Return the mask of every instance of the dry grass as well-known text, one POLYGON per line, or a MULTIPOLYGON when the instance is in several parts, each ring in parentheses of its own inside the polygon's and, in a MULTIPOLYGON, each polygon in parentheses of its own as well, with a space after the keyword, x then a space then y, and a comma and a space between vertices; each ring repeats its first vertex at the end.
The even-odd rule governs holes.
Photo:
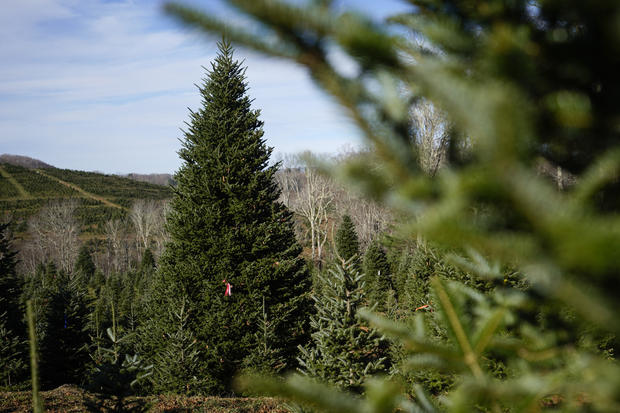
MULTIPOLYGON (((148 404, 150 412, 206 412, 223 413, 227 412, 244 413, 265 413, 269 412, 284 413, 288 411, 279 400, 271 398, 234 398, 204 397, 198 396, 192 397, 160 395, 162 396, 137 397, 128 399, 125 405, 129 408, 144 404, 148 404)), ((96 395, 87 392, 74 386, 65 385, 53 390, 41 392, 46 412, 76 412, 97 411, 101 412, 112 411, 112 401, 107 402, 104 407, 96 408, 88 407, 97 399, 96 395)), ((31 411, 31 393, 26 391, 20 392, 0 392, 0 413, 23 413, 31 411)))

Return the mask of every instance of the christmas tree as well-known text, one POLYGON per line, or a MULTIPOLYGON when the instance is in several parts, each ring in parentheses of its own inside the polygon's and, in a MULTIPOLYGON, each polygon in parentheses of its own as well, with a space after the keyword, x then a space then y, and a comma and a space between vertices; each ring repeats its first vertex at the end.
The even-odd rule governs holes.
POLYGON ((379 242, 375 240, 369 246, 364 257, 364 268, 366 288, 368 292, 368 298, 371 305, 376 305, 376 311, 385 311, 385 305, 388 299, 390 291, 394 289, 391 278, 391 272, 385 251, 379 242))
MULTIPOLYGON (((272 327, 277 333, 277 340, 270 345, 280 349, 288 365, 294 366, 296 347, 307 339, 310 278, 300 254, 301 250, 295 238, 290 212, 278 200, 280 192, 274 178, 278 165, 269 166, 268 162, 272 149, 266 146, 258 110, 252 110, 243 66, 233 59, 233 51, 228 41, 219 42, 219 52, 200 88, 202 107, 196 112, 192 112, 179 155, 184 163, 174 177, 178 181, 167 226, 171 239, 160 261, 152 292, 151 321, 144 329, 174 331, 169 311, 173 304, 185 299, 187 313, 186 332, 197 340, 196 348, 200 355, 194 372, 204 378, 202 392, 217 393, 228 391, 235 371, 239 370, 248 356, 260 346, 257 334, 262 317, 263 299, 272 314, 286 316, 273 318, 279 322, 272 327)), ((151 334, 146 333, 144 347, 155 361, 164 350, 157 340, 150 341, 151 334)))
POLYGON ((12 247, 12 238, 9 232, 9 224, 0 224, 0 386, 10 386, 22 378, 25 370, 24 356, 26 348, 24 344, 25 335, 22 333, 25 329, 22 321, 23 315, 23 309, 20 301, 23 288, 23 280, 16 272, 16 253, 12 247))
POLYGON ((341 223, 337 230, 335 237, 335 244, 337 253, 343 260, 347 261, 354 257, 354 265, 357 265, 359 253, 359 242, 354 223, 349 215, 344 215, 341 223))
POLYGON ((300 360, 301 366, 300 371, 306 375, 336 385, 340 388, 360 392, 366 379, 375 374, 388 372, 390 365, 388 354, 388 342, 374 329, 368 327, 356 315, 358 309, 362 307, 366 298, 364 293, 363 276, 357 270, 350 259, 329 270, 329 276, 322 279, 325 286, 323 294, 314 297, 316 313, 310 320, 313 330, 311 346, 306 348, 300 347, 301 355, 300 360))

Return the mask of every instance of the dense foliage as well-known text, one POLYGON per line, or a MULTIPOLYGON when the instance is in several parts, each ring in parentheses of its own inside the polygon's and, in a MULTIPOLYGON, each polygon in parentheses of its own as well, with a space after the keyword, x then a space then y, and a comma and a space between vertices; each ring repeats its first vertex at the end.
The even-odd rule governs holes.
POLYGON ((321 294, 314 296, 316 314, 310 319, 313 331, 311 344, 306 347, 300 347, 300 369, 303 374, 335 385, 339 388, 361 393, 365 380, 370 376, 388 371, 391 363, 388 352, 388 343, 386 338, 381 336, 376 330, 365 325, 357 316, 358 309, 362 307, 366 299, 363 279, 363 275, 358 272, 353 258, 338 263, 325 274, 322 281, 324 287, 321 294))
POLYGON ((391 322, 366 312, 363 316, 405 345, 407 360, 402 369, 436 369, 453 373, 458 380, 434 404, 420 387, 414 387, 415 401, 404 399, 396 386, 384 381, 370 383, 363 401, 295 377, 283 383, 265 383, 265 388, 334 411, 390 411, 398 406, 407 411, 536 411, 550 406, 570 411, 617 411, 620 405, 620 369, 608 350, 602 352, 589 345, 597 336, 618 334, 620 325, 617 318, 619 224, 617 215, 619 86, 617 80, 620 37, 617 28, 620 5, 613 0, 591 2, 543 0, 494 1, 412 0, 410 11, 379 25, 360 15, 340 11, 333 1, 284 2, 280 1, 229 0, 236 8, 258 23, 245 30, 185 6, 169 5, 167 10, 186 23, 215 34, 225 32, 233 41, 268 54, 289 59, 306 67, 315 81, 348 111, 372 146, 380 165, 370 169, 367 162, 350 162, 343 171, 353 184, 398 211, 400 237, 432 241, 455 250, 446 257, 453 265, 498 285, 486 293, 437 276, 429 277, 429 295, 434 313, 414 316, 414 326, 391 322), (422 171, 416 139, 412 139, 411 109, 426 100, 445 113, 448 136, 446 167, 431 175, 422 171), (559 172, 577 175, 575 186, 567 188, 537 174, 537 164, 551 162, 559 172), (354 76, 341 74, 329 55, 335 46, 349 55, 359 70, 354 76), (428 317, 435 318, 443 330, 437 340, 425 330, 428 317), (413 34, 414 41, 389 30, 388 23, 413 34), (518 268, 522 275, 515 280, 509 268, 518 268))

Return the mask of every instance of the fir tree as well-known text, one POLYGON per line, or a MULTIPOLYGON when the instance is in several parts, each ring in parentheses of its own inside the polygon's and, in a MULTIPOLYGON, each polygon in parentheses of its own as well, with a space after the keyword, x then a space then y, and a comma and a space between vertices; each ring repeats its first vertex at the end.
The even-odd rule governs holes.
POLYGON ((146 378, 152 374, 152 365, 146 365, 138 355, 131 355, 126 352, 123 343, 129 336, 120 336, 114 325, 106 331, 111 346, 101 348, 102 358, 97 363, 89 379, 89 388, 97 394, 85 402, 90 411, 139 412, 150 410, 145 400, 127 400, 128 396, 135 394, 137 388, 146 378), (111 408, 107 407, 112 404, 111 408))
POLYGON ((95 273, 96 269, 95 265, 92 259, 89 249, 87 245, 83 245, 80 249, 74 268, 74 273, 82 277, 85 283, 91 280, 95 273))
POLYGON ((144 274, 151 274, 155 268, 156 264, 155 259, 152 252, 150 248, 146 248, 143 253, 140 265, 140 271, 144 274))
POLYGON ((300 371, 304 374, 355 392, 361 392, 365 380, 375 374, 388 372, 390 365, 387 340, 378 334, 376 330, 367 326, 356 315, 358 309, 363 305, 366 298, 363 287, 363 274, 357 272, 351 259, 329 270, 330 278, 324 277, 323 282, 326 287, 322 295, 314 296, 316 315, 311 318, 311 325, 313 329, 311 346, 305 348, 300 346, 301 356, 299 360, 301 364, 300 371))
POLYGON ((0 387, 5 387, 9 388, 13 385, 22 377, 25 371, 24 353, 25 343, 12 331, 6 327, 6 313, 0 314, 0 387))
POLYGON ((76 279, 70 280, 61 273, 58 282, 56 289, 44 291, 48 294, 42 297, 44 318, 40 350, 41 354, 40 365, 42 385, 49 388, 68 383, 78 384, 83 381, 89 359, 87 348, 89 337, 87 329, 89 315, 85 292, 76 279))
POLYGON ((25 337, 23 333, 25 329, 22 321, 23 313, 21 302, 24 287, 22 278, 16 273, 16 253, 13 249, 9 229, 9 223, 0 225, 0 386, 10 386, 23 377, 25 363, 24 362, 25 349, 24 342, 25 337))
MULTIPOLYGON (((337 230, 335 237, 335 244, 337 253, 341 259, 348 261, 355 256, 358 257, 360 251, 359 242, 354 223, 349 215, 344 215, 341 223, 337 230)), ((358 265, 358 258, 354 259, 354 265, 358 265)))
POLYGON ((390 294, 390 290, 394 289, 391 279, 391 274, 389 265, 385 251, 379 242, 375 240, 369 246, 364 257, 364 269, 366 288, 368 292, 369 304, 377 306, 376 311, 385 311, 387 301, 390 294))
MULTIPOLYGON (((259 346, 256 337, 262 313, 262 299, 275 314, 287 314, 275 328, 278 334, 274 346, 281 348, 289 364, 294 365, 295 348, 306 340, 307 314, 310 302, 306 295, 310 287, 310 280, 296 241, 290 212, 278 200, 279 190, 274 178, 278 165, 267 166, 272 149, 265 145, 259 111, 252 109, 243 68, 234 58, 230 44, 224 41, 219 44, 219 52, 200 89, 203 108, 190 114, 191 119, 179 154, 184 163, 174 177, 178 181, 167 226, 171 239, 161 259, 151 298, 159 304, 152 306, 150 329, 172 330, 173 326, 168 324, 168 303, 187 297, 188 315, 187 325, 201 352, 196 371, 207 379, 203 392, 222 392, 229 389, 230 381, 243 362, 259 346), (232 284, 232 296, 225 296, 226 282, 232 284)), ((148 351, 154 358, 164 350, 154 341, 148 351)))
POLYGON ((12 240, 9 233, 9 223, 0 225, 0 315, 5 314, 5 327, 15 333, 25 330, 22 322, 23 314, 23 309, 20 301, 23 291, 23 279, 17 274, 16 269, 17 262, 16 257, 16 253, 12 247, 12 240))
POLYGON ((153 362, 154 367, 151 379, 153 393, 169 392, 190 395, 199 393, 204 386, 205 380, 200 371, 200 351, 197 341, 188 327, 188 322, 190 315, 186 298, 182 297, 180 301, 169 309, 167 323, 160 323, 156 325, 154 329, 148 331, 150 340, 158 342, 159 351, 155 356, 153 362), (162 326, 168 324, 165 330, 157 328, 162 326))

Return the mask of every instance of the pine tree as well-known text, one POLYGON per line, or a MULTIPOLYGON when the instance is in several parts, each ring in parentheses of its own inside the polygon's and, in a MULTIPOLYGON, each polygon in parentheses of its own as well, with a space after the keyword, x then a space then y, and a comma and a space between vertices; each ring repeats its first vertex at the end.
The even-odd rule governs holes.
POLYGON ((144 274, 151 274, 155 268, 156 264, 155 259, 152 252, 150 248, 146 248, 143 253, 140 265, 140 271, 144 274))
POLYGON ((56 288, 52 290, 48 289, 44 290, 47 294, 42 297, 44 319, 40 350, 40 366, 42 386, 49 388, 68 383, 78 384, 83 381, 89 359, 87 347, 90 340, 87 329, 89 315, 85 292, 77 279, 70 280, 61 273, 56 288))
POLYGON ((335 242, 336 250, 341 259, 348 261, 355 256, 354 265, 358 265, 360 251, 359 242, 354 223, 349 215, 344 215, 335 235, 335 242))
POLYGON ((355 392, 361 392, 365 380, 374 374, 387 373, 390 367, 388 342, 374 329, 367 326, 356 315, 358 309, 362 307, 366 298, 363 287, 363 275, 356 270, 351 259, 329 270, 330 276, 323 278, 323 282, 327 287, 322 295, 314 296, 316 315, 311 317, 312 335, 312 344, 308 347, 300 347, 301 355, 299 360, 301 365, 300 371, 304 374, 355 392))
POLYGON ((16 257, 17 253, 12 249, 12 240, 9 233, 9 223, 0 225, 0 315, 5 313, 5 318, 6 328, 16 333, 25 330, 22 321, 24 312, 20 301, 23 291, 24 284, 22 278, 17 274, 16 269, 17 262, 16 257))
POLYGON ((158 342, 160 350, 155 356, 153 362, 154 367, 151 379, 153 393, 169 392, 190 395, 199 393, 205 384, 205 379, 200 370, 200 359, 201 353, 197 341, 188 327, 188 321, 190 317, 187 299, 183 296, 178 303, 172 305, 168 313, 167 328, 163 330, 156 327, 164 325, 164 322, 154 326, 155 328, 148 331, 150 340, 158 342))
MULTIPOLYGON (((201 355, 196 370, 206 378, 205 392, 222 392, 230 389, 230 381, 243 362, 258 346, 256 334, 262 314, 262 298, 273 313, 288 315, 274 328, 278 332, 275 346, 282 349, 289 365, 294 365, 295 348, 306 340, 307 318, 310 301, 307 295, 310 285, 308 273, 300 254, 301 250, 295 238, 290 212, 278 200, 279 190, 274 178, 278 165, 267 166, 272 149, 265 145, 259 111, 252 109, 243 67, 234 59, 231 45, 225 41, 219 44, 219 52, 200 89, 203 108, 190 114, 190 122, 179 154, 184 163, 174 177, 178 181, 167 226, 171 239, 160 261, 151 298, 160 304, 154 306, 149 328, 172 331, 172 325, 168 325, 168 303, 187 297, 189 317, 187 321, 188 329, 195 338, 201 355), (226 282, 232 284, 232 296, 225 296, 226 282)), ((154 342, 148 351, 152 357, 164 350, 154 342)))
POLYGON ((366 289, 368 292, 368 300, 371 305, 376 305, 376 311, 385 311, 387 301, 390 294, 390 290, 394 290, 391 279, 391 273, 390 268, 385 251, 379 242, 375 240, 369 246, 364 257, 364 269, 366 289))
POLYGON ((74 273, 82 277, 85 283, 91 280, 95 273, 96 269, 89 249, 87 245, 83 245, 80 249, 74 268, 74 273))
POLYGON ((6 313, 0 313, 0 387, 5 387, 9 388, 17 383, 19 379, 23 377, 25 370, 24 354, 25 344, 15 333, 7 328, 6 324, 6 313))
POLYGON ((23 290, 23 279, 16 273, 16 253, 12 248, 12 242, 9 232, 9 223, 0 225, 0 386, 10 386, 23 378, 25 349, 24 342, 25 338, 23 333, 25 329, 22 321, 23 311, 21 301, 23 290))

